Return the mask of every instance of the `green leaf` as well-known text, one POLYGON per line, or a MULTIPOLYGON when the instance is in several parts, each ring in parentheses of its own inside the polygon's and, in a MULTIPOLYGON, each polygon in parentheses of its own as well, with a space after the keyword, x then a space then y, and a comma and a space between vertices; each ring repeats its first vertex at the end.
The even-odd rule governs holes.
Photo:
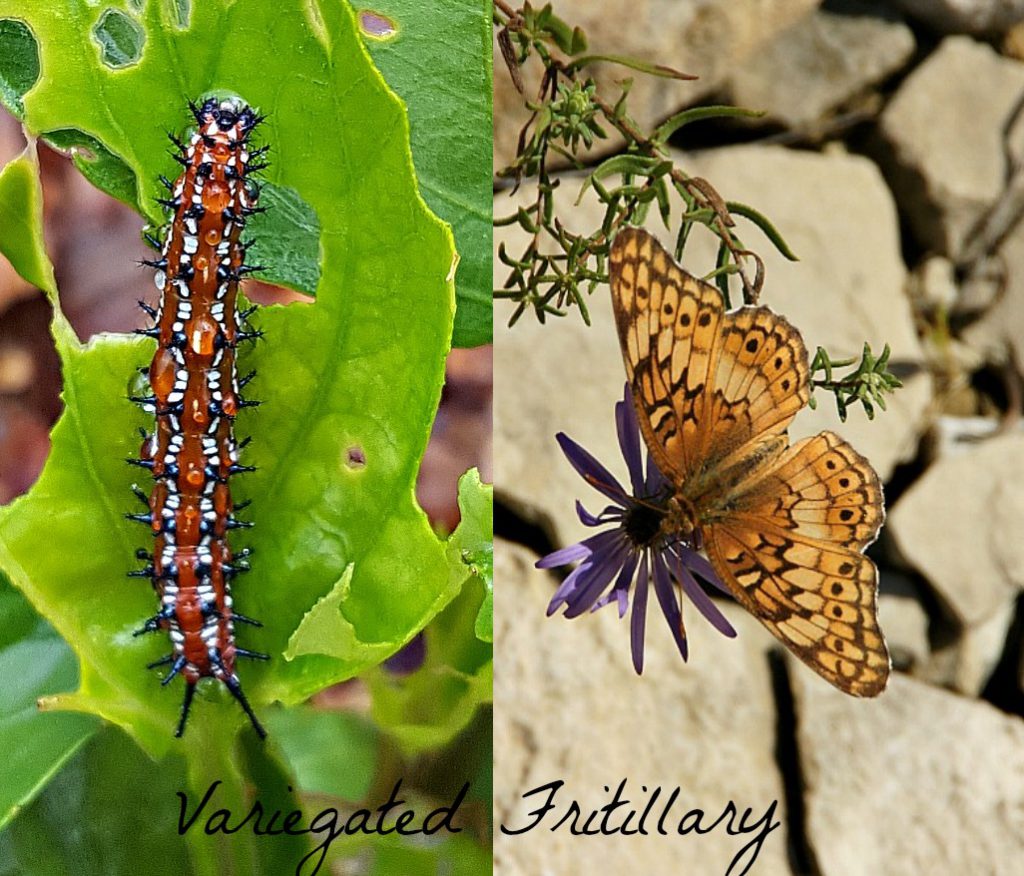
POLYGON ((55 148, 69 153, 76 167, 92 184, 130 206, 135 207, 139 196, 135 173, 123 160, 109 150, 98 139, 75 129, 47 131, 43 136, 46 142, 55 148))
MULTIPOLYGON (((293 705, 332 683, 357 675, 412 638, 456 593, 444 549, 414 498, 414 483, 439 398, 453 314, 452 235, 417 198, 404 111, 368 59, 348 5, 218 0, 192 6, 186 29, 166 3, 150 3, 133 15, 146 34, 140 62, 115 72, 103 65, 98 44, 80 37, 97 23, 103 10, 82 1, 57 16, 44 0, 8 4, 33 30, 46 74, 24 98, 26 126, 32 132, 74 129, 93 137, 131 169, 145 198, 158 194, 157 174, 173 172, 164 131, 184 129, 187 99, 235 92, 268 116, 258 134, 273 150, 267 177, 278 192, 295 192, 312 213, 296 210, 293 225, 319 224, 321 259, 316 303, 264 308, 255 319, 267 340, 239 353, 241 371, 260 370, 252 389, 265 404, 238 417, 237 432, 256 436, 243 461, 260 469, 235 481, 237 500, 251 499, 256 529, 232 543, 254 546, 253 571, 236 582, 234 602, 241 613, 264 621, 263 629, 242 629, 240 645, 271 653, 269 664, 246 665, 240 671, 249 699, 263 716, 274 699, 293 705), (284 658, 285 647, 307 612, 334 588, 350 565, 351 581, 336 609, 346 624, 326 652, 284 658)), ((183 690, 177 682, 164 688, 142 667, 168 651, 165 636, 131 636, 156 607, 149 587, 123 578, 148 533, 122 516, 133 507, 130 484, 148 487, 146 474, 123 461, 138 454, 137 429, 151 420, 124 400, 133 373, 153 356, 151 340, 104 334, 81 346, 54 300, 53 332, 63 364, 63 415, 53 430, 50 460, 32 491, 0 512, 0 565, 78 654, 81 665, 80 688, 48 704, 97 714, 125 728, 154 756, 174 746, 197 758, 225 748, 245 718, 223 688, 209 681, 200 686, 184 745, 171 738, 183 690), (193 734, 203 745, 186 745, 193 734)))
POLYGON ((81 749, 36 801, 0 835, 0 875, 13 876, 30 873, 34 876, 128 876, 143 871, 149 876, 176 876, 197 871, 189 866, 190 854, 187 845, 169 826, 177 824, 178 802, 175 792, 184 788, 184 775, 180 759, 169 759, 154 765, 125 735, 109 727, 81 749))
POLYGON ((756 224, 769 239, 783 257, 791 261, 799 261, 798 257, 794 254, 785 240, 768 218, 754 208, 742 203, 734 201, 727 201, 726 206, 730 212, 748 219, 756 224))
POLYGON ((23 22, 13 19, 0 19, 0 99, 19 119, 23 118, 24 108, 21 99, 39 77, 40 67, 37 45, 27 25, 23 22))
POLYGON ((127 14, 115 9, 107 8, 91 32, 101 47, 103 63, 109 67, 118 68, 130 66, 138 62, 141 56, 145 39, 145 33, 139 24, 127 14))
POLYGON ((324 794, 355 802, 365 799, 370 792, 379 754, 379 732, 367 720, 357 715, 299 706, 293 709, 272 714, 269 729, 284 751, 300 788, 307 793, 324 794))
POLYGON ((492 335, 492 121, 491 8, 485 0, 446 0, 442 6, 421 0, 374 0, 369 9, 393 22, 397 32, 391 39, 367 39, 367 48, 387 81, 408 105, 414 162, 423 197, 436 214, 451 224, 460 258, 455 277, 457 302, 453 344, 462 348, 488 343, 492 335))
POLYGON ((43 232, 42 195, 39 183, 37 158, 34 143, 30 143, 22 155, 8 163, 0 173, 0 229, 4 230, 0 238, 0 251, 24 280, 53 295, 56 290, 53 267, 45 251, 43 232))
POLYGON ((467 554, 490 557, 490 509, 492 490, 481 483, 475 470, 465 474, 460 482, 460 505, 464 517, 449 543, 449 556, 452 563, 452 575, 464 582, 460 595, 425 629, 426 655, 423 665, 410 675, 398 676, 379 666, 365 677, 373 695, 373 717, 378 724, 393 736, 407 756, 442 746, 468 725, 479 705, 492 701, 492 648, 477 635, 483 604, 492 587, 490 577, 472 572, 465 560, 467 554))
POLYGON ((761 118, 765 113, 726 105, 713 105, 690 108, 682 111, 668 118, 654 132, 652 139, 662 143, 666 141, 678 130, 685 125, 702 120, 716 118, 761 118))
POLYGON ((0 747, 9 754, 0 761, 0 826, 4 825, 25 806, 97 728, 97 721, 86 716, 73 714, 42 714, 37 707, 38 698, 73 686, 77 678, 77 663, 71 650, 36 613, 21 594, 12 588, 4 575, 0 572, 0 678, 4 680, 0 702, 0 747))
POLYGON ((396 873, 422 875, 443 873, 447 876, 478 876, 492 871, 493 863, 490 848, 473 841, 472 837, 463 833, 443 836, 438 842, 429 844, 416 843, 408 839, 387 837, 384 841, 374 842, 372 848, 367 850, 370 863, 365 876, 392 876, 396 873))
POLYGON ((449 742, 470 723, 479 706, 492 700, 493 672, 490 647, 477 638, 474 631, 474 619, 479 612, 482 600, 482 589, 471 581, 465 590, 426 631, 427 657, 423 666, 408 676, 397 677, 378 667, 364 676, 373 695, 373 720, 394 738, 405 755, 410 757, 439 748, 449 742))
POLYGON ((478 638, 487 642, 493 642, 493 486, 481 482, 478 470, 474 468, 468 471, 460 478, 458 496, 461 520, 449 540, 447 553, 454 575, 465 580, 466 575, 479 578, 484 587, 485 596, 475 623, 475 630, 478 638))
POLYGON ((652 76, 678 80, 694 80, 700 78, 695 75, 682 72, 664 65, 650 63, 634 57, 603 53, 574 58, 567 66, 570 70, 579 70, 588 65, 598 62, 604 62, 614 64, 639 71, 652 76))

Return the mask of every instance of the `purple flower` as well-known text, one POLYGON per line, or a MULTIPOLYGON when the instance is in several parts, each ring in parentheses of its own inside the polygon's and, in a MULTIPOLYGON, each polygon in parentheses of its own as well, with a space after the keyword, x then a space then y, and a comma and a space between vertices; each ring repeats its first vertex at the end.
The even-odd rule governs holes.
POLYGON ((615 601, 621 618, 627 613, 632 586, 631 646, 634 669, 642 674, 646 613, 650 582, 684 662, 689 654, 678 592, 680 588, 705 618, 725 636, 734 637, 736 632, 697 580, 697 576, 723 592, 728 593, 711 566, 680 533, 664 523, 669 515, 673 488, 648 455, 645 466, 641 456, 641 441, 636 415, 627 384, 623 400, 614 406, 619 442, 629 473, 632 491, 628 491, 590 454, 562 432, 555 436, 570 463, 586 482, 612 502, 597 517, 589 513, 577 499, 576 508, 580 520, 588 527, 609 527, 575 544, 549 554, 536 563, 537 568, 550 568, 581 561, 561 584, 546 610, 549 616, 565 605, 565 617, 572 618, 615 601))

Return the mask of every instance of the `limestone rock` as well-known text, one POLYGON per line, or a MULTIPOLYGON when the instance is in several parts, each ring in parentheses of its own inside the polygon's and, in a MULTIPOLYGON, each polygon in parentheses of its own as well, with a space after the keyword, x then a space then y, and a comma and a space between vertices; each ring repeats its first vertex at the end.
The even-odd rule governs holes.
POLYGON ((965 452, 943 458, 929 468, 906 492, 889 514, 888 530, 903 557, 927 579, 962 626, 979 625, 1004 608, 1024 586, 1024 507, 1024 435, 1013 434, 983 442, 965 452))
MULTIPOLYGON (((683 4, 673 0, 604 0, 600 4, 581 0, 557 0, 554 11, 571 25, 579 25, 588 36, 589 52, 625 55, 652 63, 662 64, 701 77, 697 82, 683 82, 650 76, 616 65, 600 63, 584 71, 596 79, 600 91, 612 104, 618 97, 623 79, 633 78, 629 102, 630 114, 643 126, 648 128, 682 107, 694 103, 717 86, 737 62, 751 54, 775 34, 817 6, 820 0, 692 0, 683 4)), ((519 130, 528 116, 495 46, 495 83, 494 106, 495 169, 508 165, 513 158, 519 130)), ((540 74, 535 70, 525 70, 527 95, 535 96, 540 74)), ((615 151, 620 141, 611 140, 599 147, 603 151, 615 151)))
POLYGON ((741 64, 730 82, 731 103, 747 108, 765 111, 768 116, 792 128, 804 128, 817 122, 834 109, 901 68, 914 52, 914 35, 887 3, 858 0, 828 0, 818 10, 802 18, 741 64))
POLYGON ((989 46, 959 36, 946 38, 936 51, 908 77, 881 115, 879 130, 884 146, 880 156, 891 184, 921 244, 957 260, 974 226, 993 205, 1005 187, 1006 149, 1002 132, 1015 109, 1024 86, 1024 64, 998 56, 989 46))
MULTIPOLYGON (((495 671, 495 822, 516 830, 526 824, 546 793, 523 799, 524 793, 558 779, 566 781, 555 802, 563 807, 576 798, 585 811, 604 805, 621 779, 627 778, 626 795, 641 799, 641 785, 663 787, 662 801, 676 786, 682 789, 673 814, 701 807, 713 821, 732 798, 741 811, 750 806, 755 822, 777 800, 773 820, 782 824, 768 834, 752 873, 788 874, 782 779, 775 764, 775 708, 766 650, 774 640, 759 624, 734 605, 722 605, 740 635, 734 640, 723 638, 694 612, 689 612, 690 663, 683 664, 654 601, 649 606, 645 673, 636 677, 630 661, 629 619, 620 620, 613 606, 570 621, 560 617, 545 618, 544 609, 556 583, 549 573, 532 568, 535 557, 520 547, 499 541, 496 547, 495 648, 502 656, 495 671)), ((548 822, 518 837, 495 830, 496 874, 674 872, 684 859, 688 873, 724 873, 733 857, 753 836, 728 836, 722 827, 700 836, 658 835, 649 824, 650 836, 572 837, 565 828, 551 833, 548 822)))
POLYGON ((966 695, 978 695, 984 689, 1005 649, 1008 632, 1013 619, 1014 602, 1007 602, 984 620, 957 631, 952 639, 935 650, 926 662, 920 665, 914 673, 916 677, 933 684, 944 686, 966 695))
POLYGON ((800 761, 803 769, 808 840, 822 876, 902 876, 913 873, 981 873, 1004 876, 1018 872, 1024 848, 1024 721, 981 702, 974 702, 897 675, 879 698, 861 702, 831 689, 797 667, 791 674, 795 695, 800 761))
POLYGON ((987 362, 998 364, 1011 363, 1019 375, 1024 376, 1024 225, 1018 225, 999 249, 1000 262, 1005 268, 1004 282, 994 302, 977 321, 968 326, 961 334, 961 339, 987 362))
MULTIPOLYGON (((943 416, 938 418, 927 442, 927 456, 929 463, 951 456, 969 454, 983 442, 996 436, 1001 424, 995 418, 976 416, 943 416)), ((1020 422, 1011 430, 1024 436, 1024 422, 1020 422)))
POLYGON ((1003 32, 1024 18, 1024 2, 1020 0, 899 0, 899 4, 909 14, 923 21, 936 31, 947 33, 989 34, 1003 32))

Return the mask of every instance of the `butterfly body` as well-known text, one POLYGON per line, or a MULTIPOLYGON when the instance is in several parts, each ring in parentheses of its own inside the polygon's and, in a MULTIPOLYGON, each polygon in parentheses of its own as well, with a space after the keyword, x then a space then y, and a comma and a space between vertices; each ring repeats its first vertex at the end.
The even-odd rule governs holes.
POLYGON ((614 238, 610 255, 611 288, 617 327, 640 428, 653 460, 675 489, 662 526, 707 554, 720 579, 735 597, 799 658, 841 690, 860 696, 874 696, 885 687, 890 661, 876 618, 877 570, 862 551, 876 536, 884 516, 881 486, 870 464, 836 433, 824 432, 790 446, 787 426, 810 398, 807 352, 797 329, 767 307, 743 307, 727 313, 720 290, 682 270, 655 239, 641 229, 625 228, 614 238))

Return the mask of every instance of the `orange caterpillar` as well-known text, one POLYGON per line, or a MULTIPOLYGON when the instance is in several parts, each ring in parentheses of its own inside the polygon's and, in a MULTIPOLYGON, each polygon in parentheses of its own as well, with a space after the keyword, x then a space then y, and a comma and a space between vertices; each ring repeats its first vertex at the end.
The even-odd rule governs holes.
POLYGON ((248 569, 246 549, 233 556, 228 540, 229 530, 252 525, 235 519, 229 476, 253 469, 239 464, 233 422, 240 409, 258 403, 243 400, 238 391, 252 378, 236 379, 236 349, 240 342, 260 335, 243 327, 249 314, 236 311, 240 277, 259 268, 243 264, 246 247, 240 237, 248 216, 257 211, 258 189, 247 175, 266 166, 258 162, 266 148, 248 152, 248 141, 260 118, 239 99, 208 99, 200 107, 190 104, 198 126, 187 145, 171 137, 183 154, 175 156, 185 169, 174 183, 164 180, 172 196, 160 202, 175 212, 158 260, 145 262, 157 270, 155 281, 161 293, 158 308, 141 305, 154 320, 154 327, 139 332, 159 343, 148 371, 151 396, 131 399, 156 416, 155 431, 145 435, 140 459, 128 461, 152 471, 154 483, 149 495, 135 489, 149 511, 127 516, 150 526, 155 540, 154 552, 138 551, 148 566, 129 575, 151 578, 161 606, 135 635, 164 630, 170 635, 172 652, 148 667, 171 666, 162 684, 181 674, 186 685, 176 736, 182 736, 198 681, 208 677, 222 682, 242 707, 261 739, 266 734, 244 695, 235 667, 236 657, 269 658, 265 655, 236 647, 234 623, 260 624, 233 611, 230 583, 237 574, 248 569))

